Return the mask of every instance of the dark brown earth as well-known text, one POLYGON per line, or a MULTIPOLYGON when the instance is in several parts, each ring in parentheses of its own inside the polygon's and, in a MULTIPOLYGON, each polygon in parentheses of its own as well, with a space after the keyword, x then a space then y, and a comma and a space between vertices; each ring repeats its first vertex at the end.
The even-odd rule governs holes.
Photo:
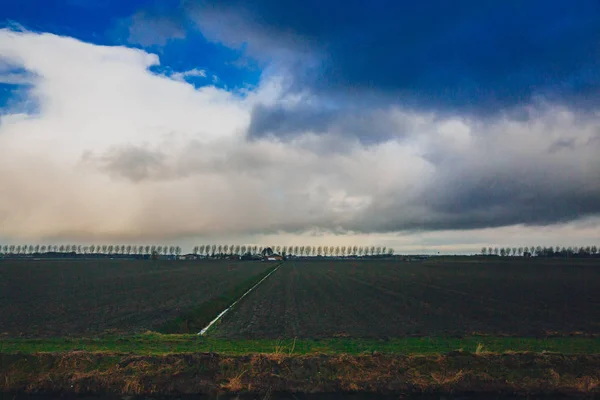
POLYGON ((426 393, 514 394, 527 395, 585 395, 589 397, 600 394, 600 355, 565 355, 520 353, 508 354, 474 354, 461 352, 432 356, 409 356, 374 354, 355 356, 342 355, 336 356, 314 355, 309 356, 257 355, 232 357, 215 354, 181 354, 162 356, 136 356, 94 353, 72 352, 49 354, 0 354, 0 393, 27 393, 63 395, 83 395, 88 394, 156 396, 196 394, 249 393, 261 394, 261 398, 270 397, 270 393, 371 393, 404 395, 426 393))
POLYGON ((266 271, 269 266, 264 263, 232 261, 162 261, 140 260, 0 260, 0 335, 37 337, 90 335, 110 331, 114 333, 133 333, 155 328, 161 324, 229 290, 249 278, 266 271))
POLYGON ((465 259, 456 261, 432 260, 421 262, 371 261, 289 261, 224 317, 212 335, 227 338, 305 338, 347 336, 356 337, 396 337, 409 335, 460 336, 476 333, 499 335, 534 336, 580 332, 587 334, 600 334, 600 260, 478 259, 465 259))

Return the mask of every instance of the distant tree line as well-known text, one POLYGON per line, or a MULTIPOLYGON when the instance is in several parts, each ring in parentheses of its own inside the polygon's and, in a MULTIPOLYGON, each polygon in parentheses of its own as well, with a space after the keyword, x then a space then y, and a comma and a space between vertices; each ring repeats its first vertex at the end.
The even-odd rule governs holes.
POLYGON ((37 255, 53 253, 83 255, 113 255, 132 256, 136 255, 141 256, 149 256, 154 254, 166 256, 176 256, 180 255, 182 251, 180 246, 158 245, 70 245, 0 245, 0 254, 7 255, 37 255))
POLYGON ((482 255, 507 257, 508 256, 525 256, 548 257, 591 257, 600 256, 598 252, 598 247, 594 245, 582 247, 574 246, 564 247, 558 246, 535 246, 513 247, 483 247, 481 251, 482 255))
POLYGON ((247 254, 254 255, 262 254, 265 249, 271 249, 274 253, 289 257, 336 257, 391 256, 394 254, 394 250, 390 248, 379 246, 301 246, 297 245, 291 246, 268 246, 246 245, 201 245, 193 247, 193 254, 198 256, 213 257, 242 256, 247 254))
MULTIPOLYGON (((271 246, 245 245, 221 245, 213 244, 194 246, 192 255, 196 257, 220 258, 249 255, 260 256, 267 249, 282 256, 293 257, 378 257, 391 256, 395 253, 393 249, 382 246, 271 246)), ((0 245, 0 255, 7 256, 51 255, 80 256, 117 256, 124 257, 129 256, 133 257, 168 256, 176 257, 181 255, 182 251, 181 246, 164 245, 67 245, 0 245)))

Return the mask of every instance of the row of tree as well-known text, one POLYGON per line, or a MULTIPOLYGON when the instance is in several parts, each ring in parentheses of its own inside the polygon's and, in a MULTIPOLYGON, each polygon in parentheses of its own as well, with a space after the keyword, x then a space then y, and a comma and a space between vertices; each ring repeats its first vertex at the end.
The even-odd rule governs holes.
POLYGON ((327 257, 334 256, 338 257, 359 256, 390 256, 394 254, 394 250, 390 248, 379 246, 275 246, 263 247, 255 245, 202 245, 193 247, 193 254, 211 257, 220 256, 240 256, 246 254, 256 255, 262 253, 267 249, 271 249, 272 252, 285 256, 322 256, 327 257))
POLYGON ((598 255, 598 246, 592 246, 581 247, 575 246, 564 247, 558 246, 551 246, 547 247, 543 246, 506 247, 497 248, 499 247, 483 247, 481 251, 481 255, 512 256, 527 256, 550 257, 572 257, 576 256, 581 257, 588 257, 598 255))
POLYGON ((51 253, 70 253, 81 254, 128 255, 152 255, 152 254, 177 256, 181 254, 182 250, 180 246, 158 245, 90 245, 89 246, 83 245, 0 245, 0 254, 11 255, 27 255, 51 253))
MULTIPOLYGON (((393 249, 383 246, 273 246, 267 247, 255 245, 213 245, 201 245, 193 247, 193 254, 197 256, 215 257, 240 256, 248 254, 253 255, 264 254, 265 250, 286 256, 322 256, 326 257, 371 256, 390 256, 394 254, 393 249)), ((29 255, 53 253, 67 253, 79 255, 99 255, 148 256, 152 255, 173 256, 180 256, 182 251, 181 246, 157 245, 72 245, 0 245, 0 254, 7 255, 29 255)))

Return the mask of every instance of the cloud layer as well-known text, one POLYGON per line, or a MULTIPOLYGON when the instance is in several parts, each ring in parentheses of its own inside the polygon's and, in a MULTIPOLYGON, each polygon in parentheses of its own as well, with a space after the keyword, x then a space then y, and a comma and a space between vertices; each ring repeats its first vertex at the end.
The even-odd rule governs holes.
POLYGON ((600 49, 597 44, 600 37, 600 4, 592 0, 584 0, 574 3, 559 1, 463 1, 451 4, 440 0, 412 4, 377 0, 369 3, 333 1, 323 2, 313 0, 288 3, 269 0, 224 2, 207 0, 187 0, 177 14, 163 17, 165 21, 196 21, 206 37, 233 46, 246 46, 249 56, 276 63, 290 73, 291 89, 304 91, 308 88, 313 92, 333 97, 364 96, 426 110, 486 114, 532 101, 538 96, 550 98, 557 102, 589 101, 591 95, 596 101, 599 84, 600 49))
POLYGON ((288 72, 269 71, 256 89, 234 94, 211 86, 196 88, 183 79, 187 74, 164 76, 149 70, 160 62, 159 56, 131 48, 98 46, 66 37, 0 29, 0 62, 13 67, 0 70, 0 82, 17 67, 26 72, 29 84, 24 101, 31 107, 4 108, 0 122, 0 237, 22 240, 82 238, 92 240, 180 240, 202 236, 254 237, 280 233, 303 236, 311 232, 354 235, 376 235, 395 232, 454 231, 518 225, 545 226, 562 223, 567 231, 584 221, 597 228, 600 209, 600 116, 595 110, 579 112, 557 103, 538 101, 519 108, 520 119, 507 112, 485 117, 450 115, 443 111, 417 110, 392 103, 356 112, 329 107, 313 94, 287 91, 288 72), (313 123, 303 124, 305 117, 289 124, 290 112, 296 118, 304 112, 307 119, 320 115, 313 123), (264 110, 276 110, 286 117, 264 122, 273 116, 264 110))

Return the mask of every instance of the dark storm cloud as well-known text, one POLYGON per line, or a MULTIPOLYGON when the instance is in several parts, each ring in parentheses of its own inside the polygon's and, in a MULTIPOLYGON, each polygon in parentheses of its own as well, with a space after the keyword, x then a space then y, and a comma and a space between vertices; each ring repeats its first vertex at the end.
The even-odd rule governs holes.
POLYGON ((555 100, 597 97, 600 80, 600 2, 587 0, 574 2, 558 1, 457 1, 400 2, 377 0, 371 2, 323 1, 284 2, 272 0, 252 1, 187 1, 187 7, 208 30, 209 36, 233 45, 246 43, 253 56, 271 59, 281 49, 291 53, 298 50, 308 62, 295 58, 290 64, 295 87, 330 95, 359 95, 369 92, 412 107, 429 109, 484 113, 527 102, 535 95, 546 95, 555 100), (304 57, 308 50, 314 57, 304 57), (209 21, 222 21, 219 25, 209 21))
MULTIPOLYGON (((568 222, 587 217, 600 215, 600 162, 594 154, 600 150, 600 143, 593 146, 576 144, 573 138, 559 140, 550 145, 561 149, 554 152, 548 152, 546 145, 538 132, 538 140, 520 145, 534 148, 524 152, 516 152, 509 141, 504 146, 482 138, 481 145, 468 154, 441 156, 434 151, 435 173, 425 186, 414 195, 409 202, 404 199, 411 193, 395 191, 385 198, 377 198, 349 227, 354 230, 368 232, 372 230, 388 231, 411 230, 462 230, 499 227, 520 224, 532 226, 544 226, 568 222)), ((437 153, 444 152, 440 147, 437 153)))
POLYGON ((310 132, 317 134, 336 134, 340 136, 357 138, 361 143, 367 144, 374 143, 404 136, 407 132, 408 127, 404 127, 385 110, 369 109, 329 109, 322 107, 309 106, 301 104, 293 107, 286 107, 281 105, 267 106, 259 104, 253 108, 248 134, 252 138, 259 138, 272 135, 282 138, 289 138, 303 133, 310 132))

